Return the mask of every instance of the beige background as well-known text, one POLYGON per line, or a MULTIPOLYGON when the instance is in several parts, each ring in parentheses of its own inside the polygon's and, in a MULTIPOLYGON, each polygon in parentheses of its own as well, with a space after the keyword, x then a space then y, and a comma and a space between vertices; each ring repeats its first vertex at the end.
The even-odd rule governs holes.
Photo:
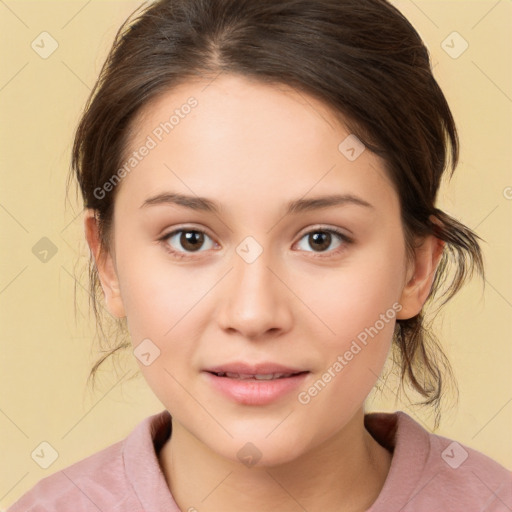
MULTIPOLYGON (((1 349, 0 364, 0 508, 8 506, 38 480, 125 437, 141 419, 163 409, 141 378, 120 384, 115 374, 104 374, 97 392, 86 388, 85 381, 95 354, 90 351, 94 327, 88 308, 86 261, 89 254, 83 238, 79 201, 66 202, 65 187, 72 136, 80 112, 119 25, 140 1, 26 1, 4 0, 0 2, 0 24, 2 63, 0 70, 0 151, 1 165, 0 220, 2 242, 0 288, 1 349), (40 468, 30 455, 45 440, 58 452, 58 457, 48 469, 40 468), (56 51, 44 60, 30 45, 45 30, 59 43, 56 51), (43 236, 49 238, 58 251, 43 264, 31 251, 43 236), (78 304, 76 319, 73 302, 76 285, 78 304)), ((447 306, 437 330, 456 371, 461 395, 458 409, 446 410, 438 432, 481 451, 512 469, 512 320, 511 264, 512 234, 511 116, 512 102, 510 58, 512 6, 511 1, 450 1, 402 0, 394 2, 422 35, 430 49, 437 77, 451 106, 460 131, 462 147, 461 162, 453 180, 442 189, 439 205, 485 238, 483 246, 487 271, 485 290, 477 279, 447 306), (454 30, 470 45, 458 58, 451 57, 441 45, 454 30)), ((368 410, 404 410, 430 429, 427 416, 396 401, 391 386, 368 403, 368 410)), ((451 35, 445 44, 453 46, 452 53, 462 49, 463 40, 451 35)))

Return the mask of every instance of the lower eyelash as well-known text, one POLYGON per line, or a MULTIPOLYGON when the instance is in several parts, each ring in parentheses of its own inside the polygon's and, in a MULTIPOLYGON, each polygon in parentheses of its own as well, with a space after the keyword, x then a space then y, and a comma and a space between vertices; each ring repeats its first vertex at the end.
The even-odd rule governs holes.
POLYGON ((165 241, 161 242, 163 243, 164 247, 165 250, 175 258, 180 259, 184 259, 188 258, 188 254, 184 252, 172 250, 169 245, 165 241))

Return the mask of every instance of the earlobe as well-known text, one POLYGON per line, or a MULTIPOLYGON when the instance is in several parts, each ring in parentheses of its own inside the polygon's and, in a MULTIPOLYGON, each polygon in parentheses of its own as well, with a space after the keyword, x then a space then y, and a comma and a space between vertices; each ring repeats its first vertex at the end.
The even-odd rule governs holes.
POLYGON ((95 216, 95 211, 91 209, 86 209, 84 219, 84 229, 85 235, 91 254, 94 259, 99 278, 104 295, 106 306, 110 314, 118 318, 126 317, 120 292, 118 276, 111 253, 102 249, 99 237, 97 218, 95 216))
POLYGON ((437 268, 442 256, 445 243, 433 235, 428 235, 422 242, 420 246, 415 249, 415 257, 412 263, 412 274, 407 281, 402 291, 400 302, 402 309, 397 315, 397 319, 409 319, 419 314, 431 290, 437 268))

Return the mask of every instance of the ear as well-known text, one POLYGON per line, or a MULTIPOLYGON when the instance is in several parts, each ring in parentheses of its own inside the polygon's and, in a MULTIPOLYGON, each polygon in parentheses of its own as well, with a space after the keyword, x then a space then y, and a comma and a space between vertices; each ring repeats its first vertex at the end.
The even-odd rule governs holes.
POLYGON ((435 272, 442 256, 445 242, 441 240, 433 235, 429 235, 423 239, 421 245, 415 249, 415 256, 408 268, 406 282, 399 302, 403 307, 397 315, 397 319, 409 319, 419 314, 430 292, 435 276, 435 272))
POLYGON ((126 317, 120 292, 119 283, 115 266, 112 256, 106 249, 101 247, 101 243, 99 238, 98 223, 93 209, 85 209, 84 226, 85 236, 92 255, 94 258, 104 296, 107 309, 110 314, 118 318, 126 317))

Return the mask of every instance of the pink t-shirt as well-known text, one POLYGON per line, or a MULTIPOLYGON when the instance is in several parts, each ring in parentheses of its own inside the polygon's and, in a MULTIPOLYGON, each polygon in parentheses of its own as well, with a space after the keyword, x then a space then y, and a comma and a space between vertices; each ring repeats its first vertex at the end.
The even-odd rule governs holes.
MULTIPOLYGON (((430 433, 403 411, 392 413, 366 413, 365 427, 379 443, 393 452, 391 467, 381 493, 368 512, 512 512, 512 473, 484 454, 446 438, 430 433)), ((43 479, 9 508, 8 512, 180 512, 170 492, 158 462, 157 453, 171 433, 171 416, 167 410, 142 421, 127 438, 93 455, 43 479)))

